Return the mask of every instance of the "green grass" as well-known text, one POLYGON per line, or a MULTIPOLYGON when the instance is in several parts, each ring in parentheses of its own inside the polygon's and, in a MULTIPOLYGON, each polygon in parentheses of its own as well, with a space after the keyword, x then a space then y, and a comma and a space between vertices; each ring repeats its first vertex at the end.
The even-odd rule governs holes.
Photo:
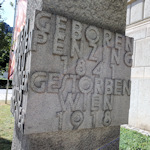
MULTIPOLYGON (((13 133, 13 128, 14 120, 12 114, 10 112, 10 105, 5 105, 3 101, 0 101, 0 150, 10 150, 11 148, 11 144, 13 133)), ((150 150, 150 137, 145 136, 135 131, 129 130, 122 128, 121 127, 120 145, 120 150, 150 150)))
POLYGON ((10 111, 10 104, 5 105, 4 102, 5 101, 0 101, 0 150, 10 150, 11 148, 11 143, 13 134, 13 130, 14 120, 12 115, 10 111))
POLYGON ((139 133, 135 131, 130 130, 122 128, 121 127, 120 143, 120 150, 150 150, 150 136, 146 136, 139 133))

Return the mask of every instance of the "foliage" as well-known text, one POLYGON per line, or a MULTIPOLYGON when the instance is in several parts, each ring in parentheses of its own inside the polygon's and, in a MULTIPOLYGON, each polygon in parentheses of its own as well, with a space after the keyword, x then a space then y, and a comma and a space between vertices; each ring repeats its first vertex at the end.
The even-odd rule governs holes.
POLYGON ((13 117, 10 111, 10 105, 6 105, 5 106, 4 101, 0 101, 0 150, 10 150, 11 148, 11 144, 13 133, 14 118, 13 117))
POLYGON ((0 22, 0 74, 2 74, 5 70, 6 72, 6 68, 8 61, 9 63, 9 55, 11 44, 11 40, 12 34, 10 33, 6 33, 5 31, 5 27, 4 22, 0 22))
POLYGON ((120 143, 120 150, 150 150, 150 136, 146 136, 139 133, 135 131, 124 129, 126 128, 121 128, 120 143))

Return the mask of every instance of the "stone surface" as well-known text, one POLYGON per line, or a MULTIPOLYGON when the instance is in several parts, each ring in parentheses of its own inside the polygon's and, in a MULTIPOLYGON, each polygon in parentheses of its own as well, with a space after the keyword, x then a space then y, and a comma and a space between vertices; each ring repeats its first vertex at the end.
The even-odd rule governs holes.
POLYGON ((119 140, 120 132, 120 128, 119 126, 117 127, 109 127, 105 128, 95 129, 88 130, 88 129, 72 131, 63 132, 62 130, 61 132, 47 133, 38 134, 24 135, 20 134, 20 132, 18 128, 15 129, 13 141, 12 150, 60 150, 88 150, 98 149, 101 150, 119 150, 119 140), (20 142, 20 139, 22 139, 22 142, 20 142))
MULTIPOLYGON (((15 91, 13 105, 17 103, 20 113, 25 113, 26 117, 24 119, 25 124, 24 129, 25 134, 48 132, 62 130, 70 130, 90 128, 109 126, 118 126, 127 122, 128 118, 128 114, 130 94, 130 76, 132 61, 132 54, 133 40, 120 34, 111 32, 94 26, 90 26, 61 16, 57 16, 44 12, 36 11, 35 26, 31 36, 32 42, 30 46, 25 51, 21 52, 19 47, 17 53, 18 63, 19 64, 20 59, 27 60, 27 63, 23 62, 20 66, 16 67, 16 78, 20 77, 22 79, 20 87, 16 83, 14 90, 15 91), (19 102, 16 102, 17 91, 20 97, 19 102), (27 98, 24 102, 24 94, 27 98)), ((12 107, 14 113, 16 107, 12 107)), ((15 83, 19 82, 17 78, 15 83)))
MULTIPOLYGON (((97 22, 100 14, 95 14, 95 4, 99 4, 96 9, 109 10, 106 14, 108 14, 112 11, 116 12, 121 9, 118 6, 122 5, 125 1, 119 1, 118 5, 114 7, 115 1, 103 1, 96 3, 98 1, 86 1, 85 5, 82 1, 59 1, 59 6, 57 1, 48 1, 44 0, 34 4, 28 1, 28 6, 32 5, 32 8, 27 8, 27 18, 31 18, 27 22, 25 27, 19 36, 18 45, 16 52, 16 68, 13 80, 14 87, 11 108, 12 113, 15 117, 15 127, 14 138, 12 148, 14 150, 20 149, 27 150, 37 149, 41 150, 48 149, 68 149, 66 150, 87 149, 91 150, 101 147, 101 149, 119 149, 119 126, 128 122, 128 114, 130 99, 130 78, 132 62, 133 46, 133 39, 125 36, 118 33, 107 30, 110 26, 111 31, 116 26, 111 24, 104 29, 104 25, 108 24, 106 16, 100 15, 105 20, 100 20, 98 25, 97 22), (73 9, 79 7, 79 14, 73 9), (43 11, 33 11, 36 7, 43 11), (93 12, 93 15, 88 14, 87 12, 93 12), (86 7, 85 11, 82 9, 86 7)), ((117 19, 119 23, 116 29, 124 34, 122 20, 117 19)), ((124 5, 121 12, 124 17, 124 5)), ((112 15, 112 23, 115 21, 112 15)))
POLYGON ((84 23, 98 26, 107 29, 121 33, 124 33, 125 29, 125 25, 126 11, 127 1, 125 0, 79 0, 55 0, 43 0, 43 10, 45 10, 51 12, 55 14, 63 15, 72 19, 73 19, 84 22, 84 23))
POLYGON ((145 0, 144 13, 144 18, 146 18, 150 17, 150 9, 149 8, 150 4, 150 0, 145 0))
POLYGON ((143 3, 144 5, 143 0, 138 0, 136 1, 135 2, 131 4, 131 23, 134 23, 138 21, 142 20, 143 12, 143 3))
POLYGON ((131 89, 131 99, 130 103, 129 120, 129 125, 133 125, 132 126, 150 131, 150 118, 149 116, 150 112, 149 108, 150 98, 149 86, 150 82, 150 42, 150 37, 149 39, 150 33, 150 24, 148 15, 150 11, 149 2, 149 0, 144 0, 146 1, 136 1, 136 2, 132 4, 132 9, 133 9, 135 13, 136 14, 132 16, 134 21, 135 20, 139 20, 139 21, 133 22, 134 23, 127 26, 126 35, 134 38, 135 39, 134 44, 135 42, 134 50, 133 54, 134 54, 133 60, 134 64, 132 68, 131 79, 132 84, 131 89), (144 3, 143 8, 142 7, 142 3, 144 3), (140 21, 141 15, 143 17, 140 21))
POLYGON ((131 76, 133 78, 143 78, 144 76, 144 72, 145 68, 143 67, 134 67, 133 69, 132 67, 131 76))
POLYGON ((150 58, 150 50, 149 52, 150 46, 150 38, 145 38, 147 39, 143 39, 136 42, 136 47, 135 62, 135 66, 143 67, 146 66, 150 66, 150 60, 149 62, 150 58))

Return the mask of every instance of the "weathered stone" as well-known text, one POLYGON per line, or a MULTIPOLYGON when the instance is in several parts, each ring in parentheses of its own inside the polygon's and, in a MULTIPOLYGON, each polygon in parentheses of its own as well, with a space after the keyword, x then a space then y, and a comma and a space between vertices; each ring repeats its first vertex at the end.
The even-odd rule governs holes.
MULTIPOLYGON (((12 149, 34 150, 35 149, 66 149, 70 150, 83 149, 95 149, 99 147, 103 149, 112 149, 114 144, 114 149, 118 149, 119 137, 119 126, 128 122, 128 112, 130 100, 130 78, 132 62, 133 46, 133 39, 120 34, 99 27, 95 20, 93 20, 97 26, 93 26, 92 19, 99 14, 94 14, 94 16, 86 15, 83 10, 83 6, 90 9, 89 11, 95 10, 94 5, 97 1, 87 1, 85 5, 81 5, 80 18, 78 12, 71 10, 84 3, 80 1, 64 1, 61 7, 61 2, 55 1, 44 1, 39 5, 32 6, 35 8, 40 7, 46 11, 35 11, 35 17, 27 16, 32 20, 26 26, 20 35, 20 39, 16 53, 16 68, 14 78, 14 91, 12 101, 12 106, 11 110, 15 117, 15 135, 12 149), (84 19, 89 18, 88 25, 84 19), (60 15, 63 7, 65 12, 60 15), (55 6, 55 9, 47 9, 55 6), (76 18, 74 13, 77 13, 76 18), (45 5, 49 3, 50 5, 45 5)), ((113 10, 115 1, 111 4, 106 6, 113 10)), ((103 7, 101 2, 98 8, 103 7)), ((119 6, 123 3, 118 3, 119 6)), ((115 26, 112 26, 112 31, 115 26)), ((104 18, 104 25, 106 21, 104 18)), ((105 4, 109 4, 107 1, 105 4)))
POLYGON ((119 126, 115 127, 99 128, 89 130, 89 129, 70 131, 65 131, 48 133, 36 134, 24 135, 20 134, 19 128, 15 128, 14 137, 13 139, 12 150, 21 150, 19 149, 28 150, 76 150, 91 150, 95 149, 106 150, 110 150, 114 149, 115 150, 119 150, 119 145, 120 127, 119 126), (22 139, 22 142, 20 142, 20 139, 22 139))
POLYGON ((127 3, 126 0, 80 0, 75 0, 77 1, 71 0, 47 0, 43 0, 43 10, 54 13, 55 14, 63 15, 69 18, 80 21, 84 23, 94 25, 117 32, 124 33, 125 28, 126 10, 127 3))

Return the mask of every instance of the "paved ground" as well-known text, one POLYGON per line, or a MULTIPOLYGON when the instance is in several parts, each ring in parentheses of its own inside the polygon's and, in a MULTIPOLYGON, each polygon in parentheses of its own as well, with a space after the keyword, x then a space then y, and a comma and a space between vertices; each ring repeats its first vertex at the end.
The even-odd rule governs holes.
MULTIPOLYGON (((0 100, 5 100, 6 96, 6 89, 0 89, 0 100)), ((9 89, 8 92, 8 98, 6 99, 11 100, 12 93, 12 89, 9 89)))

